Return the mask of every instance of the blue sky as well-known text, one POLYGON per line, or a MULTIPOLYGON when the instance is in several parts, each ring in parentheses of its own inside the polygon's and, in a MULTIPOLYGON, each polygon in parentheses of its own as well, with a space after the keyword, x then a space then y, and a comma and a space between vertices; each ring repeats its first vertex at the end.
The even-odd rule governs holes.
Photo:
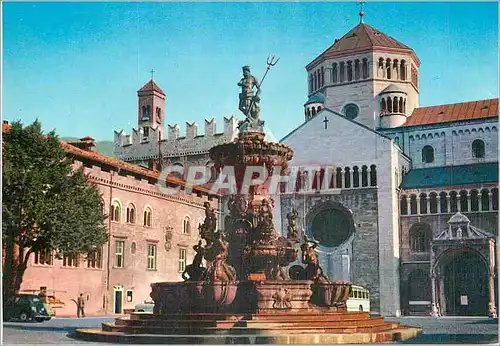
MULTIPOLYGON (((222 130, 224 116, 241 115, 238 110, 238 82, 241 76, 241 65, 252 65, 252 72, 259 80, 265 71, 267 55, 272 54, 279 56, 280 60, 267 77, 263 87, 261 105, 261 117, 277 138, 281 138, 303 121, 303 106, 307 96, 306 65, 359 22, 357 3, 74 3, 3 3, 3 118, 10 121, 19 119, 28 124, 38 117, 47 131, 55 128, 60 136, 92 136, 99 140, 112 139, 114 130, 126 129, 127 133, 137 122, 137 104, 136 91, 149 80, 151 68, 155 70, 155 80, 167 94, 166 113, 167 124, 179 123, 183 134, 186 121, 196 121, 203 133, 204 118, 216 118, 218 131, 222 130)), ((365 5, 365 22, 413 48, 421 61, 420 78, 420 106, 498 97, 498 3, 369 3, 365 5)))

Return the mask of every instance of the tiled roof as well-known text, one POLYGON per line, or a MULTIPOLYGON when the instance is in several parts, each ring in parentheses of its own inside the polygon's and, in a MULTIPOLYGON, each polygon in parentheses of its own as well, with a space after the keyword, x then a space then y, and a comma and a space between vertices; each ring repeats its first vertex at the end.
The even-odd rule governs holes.
POLYGON ((469 165, 440 167, 417 169, 413 169, 404 177, 400 187, 404 189, 419 188, 460 185, 483 183, 493 183, 499 181, 498 161, 494 163, 485 163, 469 165))
POLYGON ((151 80, 145 84, 142 88, 137 91, 139 92, 156 91, 161 94, 164 95, 166 95, 165 94, 161 88, 152 80, 151 80))
MULTIPOLYGON (((143 168, 139 166, 121 161, 96 152, 81 149, 63 141, 60 141, 63 148, 68 152, 79 158, 81 158, 100 163, 105 164, 112 167, 121 169, 147 178, 151 178, 155 180, 159 179, 161 173, 143 168)), ((169 176, 166 181, 174 186, 178 186, 185 187, 185 181, 174 177, 169 176)), ((208 187, 200 186, 194 186, 193 190, 213 195, 208 187)))
POLYGON ((494 99, 483 100, 459 103, 426 107, 416 108, 412 114, 401 127, 424 125, 450 122, 464 120, 469 120, 482 118, 499 117, 498 103, 499 99, 494 99))
POLYGON ((341 38, 335 41, 335 43, 327 49, 317 58, 313 61, 310 65, 323 58, 332 58, 369 50, 376 48, 396 49, 400 51, 403 50, 414 53, 413 50, 404 44, 372 27, 364 23, 360 23, 341 38))

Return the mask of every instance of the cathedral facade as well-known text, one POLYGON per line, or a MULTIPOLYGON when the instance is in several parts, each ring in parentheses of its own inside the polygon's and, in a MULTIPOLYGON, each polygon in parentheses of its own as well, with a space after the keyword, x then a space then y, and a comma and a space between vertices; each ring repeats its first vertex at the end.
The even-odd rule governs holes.
MULTIPOLYGON (((304 106, 304 121, 280 141, 295 150, 290 165, 300 169, 296 192, 275 197, 277 230, 287 229, 286 215, 293 209, 297 210, 303 234, 320 242, 319 252, 323 268, 332 280, 349 280, 370 290, 372 311, 391 316, 440 313, 444 315, 495 315, 497 306, 495 240, 498 234, 498 99, 483 100, 419 108, 419 59, 413 49, 372 27, 361 22, 306 66, 308 89, 307 101, 304 106)), ((152 79, 139 92, 138 127, 129 135, 115 131, 115 153, 122 160, 155 169, 168 165, 211 165, 207 152, 212 146, 233 140, 237 134, 237 119, 224 119, 224 131, 217 133, 214 120, 205 120, 205 135, 198 135, 196 123, 187 123, 185 136, 180 137, 178 125, 168 126, 168 135, 164 138, 164 115, 165 95, 152 79)))

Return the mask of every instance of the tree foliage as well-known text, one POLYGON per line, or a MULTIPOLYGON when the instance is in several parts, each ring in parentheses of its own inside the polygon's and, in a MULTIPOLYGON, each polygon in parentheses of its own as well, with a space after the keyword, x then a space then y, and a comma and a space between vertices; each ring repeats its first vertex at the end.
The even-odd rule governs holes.
POLYGON ((105 216, 102 210, 102 197, 96 187, 89 182, 82 169, 74 169, 71 158, 61 146, 55 132, 43 134, 40 123, 36 121, 32 124, 24 128, 20 122, 13 123, 9 131, 3 133, 3 170, 2 205, 4 256, 4 295, 11 295, 20 288, 24 272, 31 254, 37 251, 54 251, 62 255, 71 253, 84 254, 102 245, 106 240, 105 216))

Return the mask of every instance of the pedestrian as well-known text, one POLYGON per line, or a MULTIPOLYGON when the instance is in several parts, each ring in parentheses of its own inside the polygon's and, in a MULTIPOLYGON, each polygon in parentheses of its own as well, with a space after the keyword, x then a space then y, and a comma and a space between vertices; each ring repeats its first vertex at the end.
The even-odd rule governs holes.
POLYGON ((80 295, 77 300, 77 316, 78 318, 83 317, 85 317, 84 306, 85 308, 85 303, 82 292, 80 295))

